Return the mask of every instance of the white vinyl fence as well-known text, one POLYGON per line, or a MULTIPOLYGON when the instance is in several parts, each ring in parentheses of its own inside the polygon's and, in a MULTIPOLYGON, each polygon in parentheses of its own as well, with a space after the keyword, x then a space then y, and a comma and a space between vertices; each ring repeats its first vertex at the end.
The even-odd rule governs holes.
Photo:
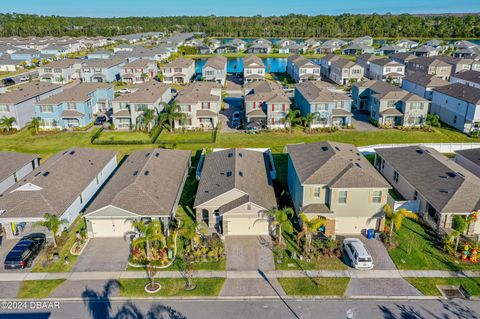
POLYGON ((411 146, 421 145, 435 149, 441 153, 452 153, 459 150, 471 149, 476 148, 480 148, 480 143, 412 143, 410 144, 380 144, 365 146, 358 147, 359 151, 365 154, 370 154, 375 153, 375 149, 384 148, 402 147, 411 146))

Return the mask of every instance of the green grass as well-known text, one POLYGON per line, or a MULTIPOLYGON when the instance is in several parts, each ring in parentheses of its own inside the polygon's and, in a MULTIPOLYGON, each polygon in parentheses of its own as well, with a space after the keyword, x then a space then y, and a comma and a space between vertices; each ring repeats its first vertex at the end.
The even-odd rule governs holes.
POLYGON ((193 145, 193 143, 208 144, 213 143, 212 135, 212 131, 203 131, 181 132, 177 132, 171 133, 167 130, 163 130, 159 137, 157 141, 160 143, 183 144, 193 145))
POLYGON ((46 254, 42 254, 39 259, 32 268, 32 272, 69 272, 72 268, 77 260, 79 256, 73 255, 69 252, 71 248, 75 242, 76 238, 76 232, 85 227, 85 223, 83 217, 79 216, 72 226, 69 232, 68 238, 63 244, 58 246, 56 251, 59 253, 59 260, 53 263, 46 267, 43 267, 43 263, 47 258, 46 254), (67 256, 69 260, 69 264, 65 264, 64 259, 67 256))
POLYGON ((462 286, 467 292, 471 296, 480 296, 480 278, 404 278, 419 290, 423 294, 429 296, 441 296, 441 294, 436 285, 450 286, 448 285, 457 286, 462 286))
POLYGON ((144 289, 149 280, 145 279, 121 279, 120 282, 121 287, 120 290, 120 296, 125 297, 174 297, 197 296, 218 296, 225 282, 225 278, 196 278, 192 281, 197 285, 196 289, 189 291, 184 290, 185 280, 177 278, 169 278, 167 279, 156 279, 156 282, 161 284, 162 286, 161 290, 154 294, 146 293, 144 289))
POLYGON ((138 131, 103 131, 98 139, 98 141, 133 141, 143 141, 147 143, 151 142, 150 141, 150 138, 148 134, 144 132, 138 131))
POLYGON ((408 219, 404 219, 401 229, 397 232, 399 247, 388 251, 391 257, 398 269, 419 270, 480 270, 480 264, 463 263, 444 253, 435 244, 432 237, 426 231, 425 226, 408 219))
POLYGON ((351 278, 279 278, 278 280, 283 288, 287 295, 294 296, 343 296, 351 278))
POLYGON ((58 287, 66 280, 64 279, 57 279, 53 280, 41 280, 23 281, 20 287, 20 289, 17 295, 17 299, 31 299, 46 298, 58 287))

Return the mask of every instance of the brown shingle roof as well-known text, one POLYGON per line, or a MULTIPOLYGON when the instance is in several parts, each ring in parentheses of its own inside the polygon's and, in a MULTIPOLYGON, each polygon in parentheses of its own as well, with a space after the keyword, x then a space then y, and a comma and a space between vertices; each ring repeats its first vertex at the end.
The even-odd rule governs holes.
MULTIPOLYGON (((167 84, 159 82, 155 80, 151 80, 147 82, 137 85, 138 89, 134 92, 122 95, 114 99, 114 101, 123 101, 133 103, 154 103, 160 99, 166 91, 170 90, 171 86, 167 84)), ((163 102, 169 102, 168 100, 163 102)))
POLYGON ((17 90, 1 94, 0 95, 0 103, 11 104, 18 104, 46 93, 57 89, 61 87, 61 85, 44 82, 32 82, 21 85, 17 90))

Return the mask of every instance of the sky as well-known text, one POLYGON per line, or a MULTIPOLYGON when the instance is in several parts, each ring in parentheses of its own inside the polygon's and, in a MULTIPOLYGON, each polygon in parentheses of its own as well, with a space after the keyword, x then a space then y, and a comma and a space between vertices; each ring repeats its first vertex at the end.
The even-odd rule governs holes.
POLYGON ((0 12, 30 13, 44 15, 103 17, 140 16, 206 15, 229 16, 251 16, 259 14, 264 16, 279 15, 294 13, 313 15, 323 14, 330 15, 336 15, 344 13, 416 13, 475 13, 480 12, 480 0, 372 0, 368 1, 362 0, 241 0, 234 1, 228 0, 82 0, 1 0, 0 12))

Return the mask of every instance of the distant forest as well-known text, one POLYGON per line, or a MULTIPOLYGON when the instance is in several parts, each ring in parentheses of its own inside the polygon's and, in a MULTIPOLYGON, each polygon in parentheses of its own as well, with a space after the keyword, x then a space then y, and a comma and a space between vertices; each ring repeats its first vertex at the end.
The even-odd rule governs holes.
POLYGON ((345 14, 337 16, 320 16, 292 15, 273 17, 254 16, 250 17, 219 17, 215 16, 146 17, 103 18, 45 16, 18 14, 0 14, 0 36, 40 36, 110 36, 155 31, 204 32, 213 37, 256 37, 327 38, 338 37, 347 38, 368 35, 379 38, 480 38, 480 15, 472 15, 422 16, 416 15, 380 15, 376 14, 366 15, 345 14))

